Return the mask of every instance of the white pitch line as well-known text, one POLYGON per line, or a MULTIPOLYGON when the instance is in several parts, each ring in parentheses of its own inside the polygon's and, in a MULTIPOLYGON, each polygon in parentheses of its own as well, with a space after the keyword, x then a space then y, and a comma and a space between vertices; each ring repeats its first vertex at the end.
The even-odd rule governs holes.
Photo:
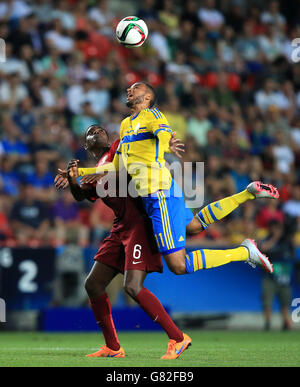
POLYGON ((99 348, 100 347, 88 349, 87 347, 74 348, 64 347, 41 347, 29 347, 31 348, 25 347, 15 347, 17 348, 11 347, 7 347, 9 348, 4 347, 0 347, 0 353, 4 350, 10 351, 11 350, 17 351, 20 350, 42 350, 54 351, 52 350, 61 351, 65 350, 74 351, 78 350, 83 351, 87 351, 98 350, 99 348))

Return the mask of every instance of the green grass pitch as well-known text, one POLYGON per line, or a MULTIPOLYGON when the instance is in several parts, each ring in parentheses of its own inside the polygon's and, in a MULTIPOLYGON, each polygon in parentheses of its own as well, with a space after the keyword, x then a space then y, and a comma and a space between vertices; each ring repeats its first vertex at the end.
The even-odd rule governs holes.
POLYGON ((159 360, 165 352, 167 347, 167 336, 163 333, 119 333, 119 339, 126 352, 126 358, 122 359, 102 358, 93 359, 85 358, 85 354, 96 351, 103 342, 101 334, 93 333, 80 333, 76 334, 64 333, 24 333, 0 332, 0 367, 13 367, 17 366, 26 367, 36 366, 50 367, 54 366, 79 367, 173 367, 240 366, 273 366, 277 367, 286 366, 300 366, 300 331, 281 332, 277 331, 271 332, 237 331, 186 331, 192 337, 193 345, 177 359, 172 361, 159 360))

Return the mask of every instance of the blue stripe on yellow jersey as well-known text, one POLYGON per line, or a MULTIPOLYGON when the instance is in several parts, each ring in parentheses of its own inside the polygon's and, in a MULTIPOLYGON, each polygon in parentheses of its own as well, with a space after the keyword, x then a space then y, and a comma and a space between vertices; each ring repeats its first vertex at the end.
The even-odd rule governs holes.
POLYGON ((121 143, 119 151, 122 155, 123 162, 128 172, 136 183, 136 188, 141 196, 150 194, 158 190, 170 188, 171 176, 169 171, 165 165, 164 153, 169 151, 169 141, 172 135, 172 131, 166 118, 157 108, 152 109, 145 109, 133 116, 125 118, 121 123, 120 136, 121 143))

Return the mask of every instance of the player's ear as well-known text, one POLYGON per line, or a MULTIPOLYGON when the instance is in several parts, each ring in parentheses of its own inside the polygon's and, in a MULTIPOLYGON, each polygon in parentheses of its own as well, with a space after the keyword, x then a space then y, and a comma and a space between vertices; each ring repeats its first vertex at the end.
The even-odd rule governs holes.
POLYGON ((152 97, 151 93, 148 93, 148 91, 145 95, 145 100, 150 103, 150 102, 152 98, 152 97))

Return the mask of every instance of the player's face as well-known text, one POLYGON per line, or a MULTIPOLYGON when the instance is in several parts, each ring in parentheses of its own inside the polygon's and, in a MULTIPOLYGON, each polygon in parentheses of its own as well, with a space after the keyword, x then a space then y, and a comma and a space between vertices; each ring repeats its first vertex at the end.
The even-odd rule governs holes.
POLYGON ((145 84, 141 83, 136 83, 131 86, 131 87, 127 89, 127 99, 126 103, 128 107, 132 107, 140 104, 144 102, 145 97, 147 93, 147 88, 145 84))
POLYGON ((88 150, 91 150, 100 149, 108 146, 108 137, 106 132, 103 128, 99 127, 91 127, 86 134, 86 145, 88 150))

